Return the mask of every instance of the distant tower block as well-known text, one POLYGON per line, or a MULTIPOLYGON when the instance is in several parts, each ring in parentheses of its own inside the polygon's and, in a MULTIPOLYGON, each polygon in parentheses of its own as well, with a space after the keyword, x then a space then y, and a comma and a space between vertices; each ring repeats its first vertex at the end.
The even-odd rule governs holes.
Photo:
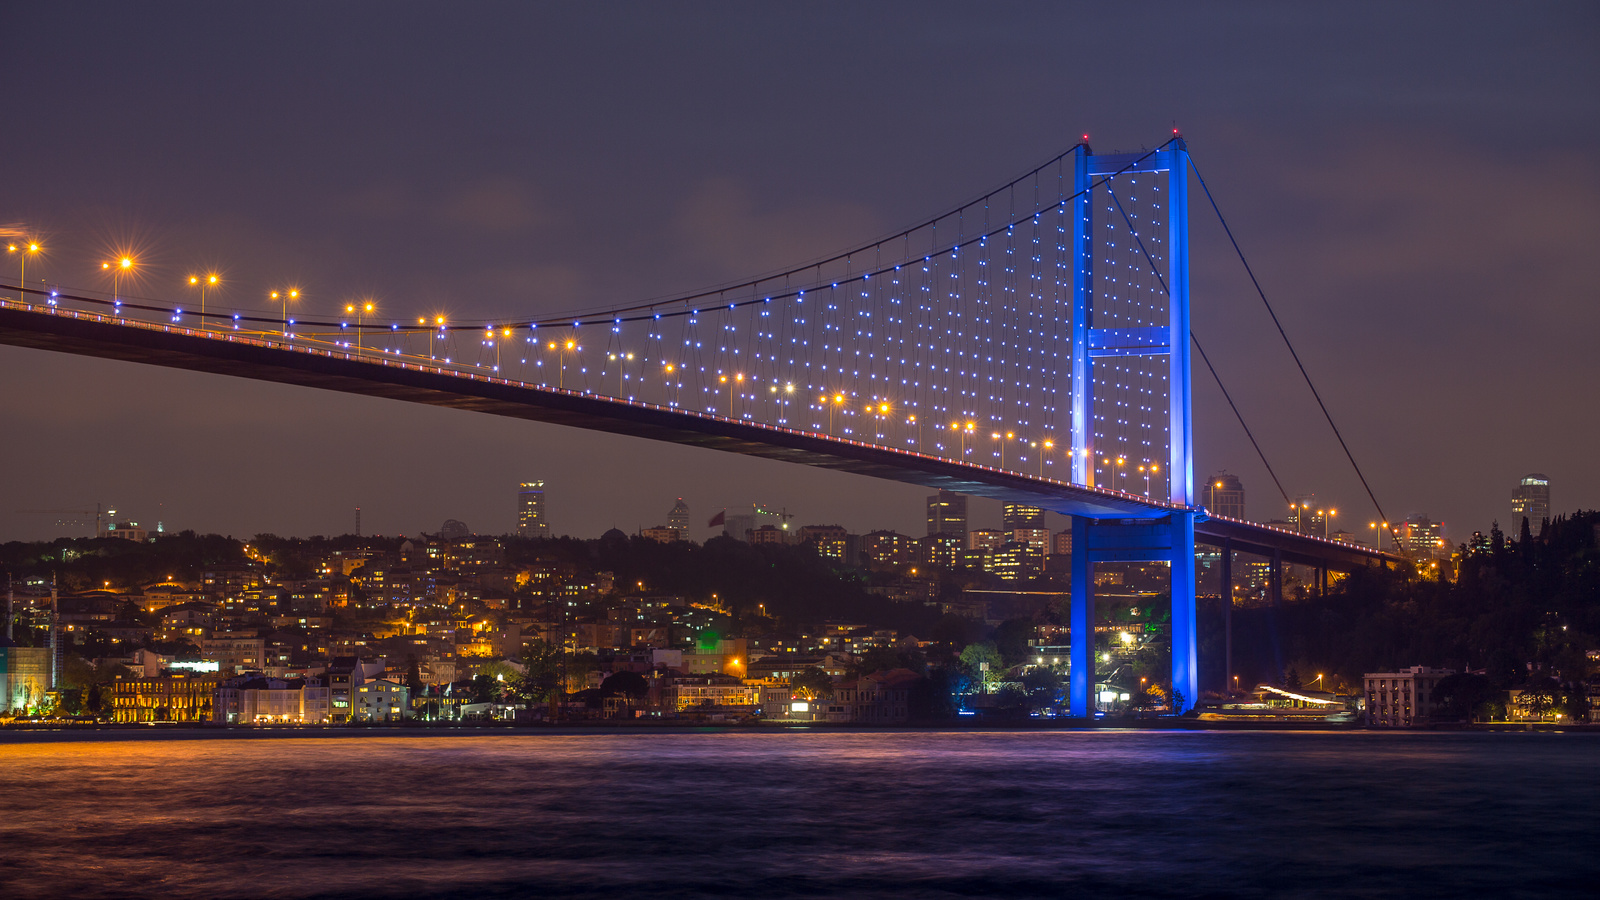
POLYGON ((667 528, 677 532, 680 540, 688 540, 690 512, 685 500, 680 496, 668 514, 667 521, 667 528))
POLYGON ((1235 476, 1224 471, 1209 478, 1201 494, 1201 503, 1212 514, 1241 520, 1245 519, 1245 493, 1241 481, 1235 476))
POLYGON ((545 482, 540 480, 521 483, 518 495, 518 530, 521 535, 533 537, 549 537, 550 533, 545 511, 545 482))
POLYGON ((1527 518, 1531 535, 1538 536, 1541 530, 1542 523, 1550 517, 1550 480, 1545 474, 1533 473, 1522 478, 1512 492, 1512 519, 1505 532, 1514 536, 1520 534, 1522 518, 1527 518))
POLYGON ((940 490, 939 494, 927 497, 927 531, 928 535, 943 534, 965 536, 968 532, 967 496, 940 490))

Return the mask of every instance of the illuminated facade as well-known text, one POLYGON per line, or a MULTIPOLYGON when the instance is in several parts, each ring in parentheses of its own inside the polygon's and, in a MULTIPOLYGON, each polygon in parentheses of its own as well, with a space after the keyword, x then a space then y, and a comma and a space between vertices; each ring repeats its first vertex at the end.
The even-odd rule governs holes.
POLYGON ((364 683, 352 691, 352 719, 362 721, 398 721, 406 718, 409 707, 409 689, 403 684, 385 679, 379 679, 364 683))
POLYGON ((1426 515, 1414 515, 1395 527, 1395 532, 1398 536, 1401 548, 1406 555, 1415 560, 1449 558, 1451 549, 1449 543, 1444 539, 1442 523, 1432 522, 1426 515))
POLYGON ((550 533, 545 511, 545 482, 540 480, 521 483, 518 493, 518 530, 521 535, 533 537, 549 537, 550 533))
POLYGON ((154 677, 119 678, 113 682, 111 692, 114 722, 133 723, 165 721, 185 723, 206 721, 212 718, 215 691, 223 680, 222 675, 206 673, 172 673, 154 677))
POLYGON ((1367 721, 1369 725, 1381 727, 1413 727, 1427 724, 1433 712, 1432 692, 1440 680, 1454 674, 1453 670, 1414 666, 1399 672, 1367 674, 1363 675, 1367 721))
POLYGON ((216 688, 213 721, 228 724, 291 724, 324 725, 330 721, 330 692, 328 687, 319 679, 275 679, 259 678, 233 679, 216 688))
POLYGON ((1014 531, 1020 529, 1044 529, 1045 511, 1040 507, 1024 504, 1008 503, 1003 506, 1002 517, 1003 528, 1008 531, 1014 531))
POLYGON ((37 710, 46 704, 50 688, 50 648, 19 647, 0 636, 0 714, 37 710))
POLYGON ((1542 474, 1534 473, 1523 477, 1512 492, 1512 515, 1506 532, 1514 538, 1519 536, 1523 519, 1527 520, 1531 534, 1536 537, 1540 534, 1543 523, 1550 518, 1550 479, 1542 474))

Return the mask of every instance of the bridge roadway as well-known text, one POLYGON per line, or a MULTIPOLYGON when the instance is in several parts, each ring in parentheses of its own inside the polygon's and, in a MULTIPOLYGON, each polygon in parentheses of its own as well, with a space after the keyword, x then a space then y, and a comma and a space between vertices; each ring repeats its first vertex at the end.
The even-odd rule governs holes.
MULTIPOLYGON (((545 387, 371 351, 359 354, 231 331, 210 331, 7 300, 0 302, 0 344, 236 376, 550 423, 743 454, 1041 507, 1062 513, 1100 520, 1161 520, 1181 507, 1120 491, 1087 487, 819 433, 565 389, 545 387)), ((1395 555, 1237 520, 1210 516, 1195 523, 1195 541, 1270 557, 1277 553, 1282 561, 1335 570, 1403 561, 1395 555)))

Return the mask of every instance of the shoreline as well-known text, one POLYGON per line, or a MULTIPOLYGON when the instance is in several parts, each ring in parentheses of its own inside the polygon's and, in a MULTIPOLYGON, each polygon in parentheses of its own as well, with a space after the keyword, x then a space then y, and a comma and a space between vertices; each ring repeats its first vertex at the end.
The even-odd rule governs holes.
POLYGON ((888 726, 840 725, 821 723, 770 723, 738 725, 677 723, 628 724, 609 722, 561 725, 387 726, 148 726, 132 724, 89 726, 0 727, 0 746, 52 743, 176 740, 346 739, 366 737, 428 737, 443 738, 477 736, 514 737, 659 734, 664 735, 703 734, 863 734, 940 733, 1005 734, 1067 732, 1143 733, 1170 732, 1236 732, 1302 734, 1435 735, 1452 734, 1600 734, 1600 724, 1560 725, 1553 723, 1512 723, 1454 724, 1405 729, 1317 724, 1180 722, 1158 724, 1102 721, 1093 723, 1063 722, 1045 725, 993 723, 930 723, 888 726))

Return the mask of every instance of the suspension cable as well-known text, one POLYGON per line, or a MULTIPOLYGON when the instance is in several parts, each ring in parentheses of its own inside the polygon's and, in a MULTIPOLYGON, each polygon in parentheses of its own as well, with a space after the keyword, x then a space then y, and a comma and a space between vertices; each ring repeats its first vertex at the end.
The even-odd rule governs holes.
MULTIPOLYGON (((1291 502, 1279 479, 1241 413, 1191 328, 1189 336, 1258 455, 1287 505, 1291 502)), ((1171 299, 1171 292, 1160 270, 1122 206, 1114 191, 1108 186, 1107 191, 1155 275, 1164 293, 1171 299)))
POLYGON ((1402 555, 1409 555, 1399 538, 1397 530, 1389 520, 1314 384, 1246 258, 1197 167, 1190 157, 1190 165, 1256 290, 1324 416, 1372 503, 1390 532, 1392 541, 1402 555))

